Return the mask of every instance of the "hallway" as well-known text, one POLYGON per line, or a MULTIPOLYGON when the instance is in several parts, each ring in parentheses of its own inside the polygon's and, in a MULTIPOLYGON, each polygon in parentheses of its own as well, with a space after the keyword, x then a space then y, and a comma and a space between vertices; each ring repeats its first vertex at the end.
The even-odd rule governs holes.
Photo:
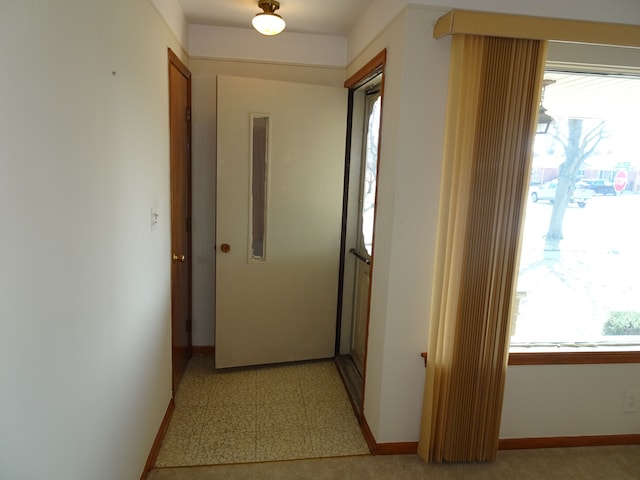
POLYGON ((190 360, 175 399, 176 405, 173 416, 156 461, 156 468, 175 466, 212 465, 355 455, 368 455, 369 451, 333 360, 216 371, 212 357, 195 357, 190 360))

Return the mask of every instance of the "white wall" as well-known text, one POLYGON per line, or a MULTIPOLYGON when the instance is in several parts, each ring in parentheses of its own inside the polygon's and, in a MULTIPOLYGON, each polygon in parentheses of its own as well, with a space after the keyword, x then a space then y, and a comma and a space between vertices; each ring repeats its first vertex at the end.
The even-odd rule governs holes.
MULTIPOLYGON (((389 49, 382 123, 383 127, 376 234, 375 263, 364 413, 378 443, 417 441, 425 371, 419 353, 427 349, 427 329, 433 262, 434 238, 437 222, 439 177, 447 90, 449 39, 431 39, 433 22, 447 9, 411 5, 407 12, 396 2, 377 1, 352 33, 349 51, 359 53, 348 67, 348 75, 356 71, 384 47, 389 49), (371 39, 370 25, 387 26, 371 39)), ((638 365, 509 367, 501 432, 501 438, 568 435, 621 434, 640 431, 640 414, 622 414, 622 396, 624 388, 638 388, 638 365), (572 391, 578 392, 581 398, 578 409, 572 391)), ((525 3, 512 1, 503 11, 560 16, 574 10, 546 3, 547 11, 529 10, 525 3)), ((620 1, 620 9, 635 19, 640 19, 640 4, 620 1)), ((590 19, 615 21, 619 16, 598 7, 590 19)), ((502 10, 496 2, 474 2, 474 9, 502 10)), ((468 8, 469 2, 436 2, 429 3, 468 8)))
POLYGON ((169 28, 174 34, 183 48, 188 51, 188 23, 184 12, 178 0, 149 0, 161 16, 169 28))
POLYGON ((640 434, 640 413, 623 413, 624 389, 640 389, 640 364, 617 364, 613 365, 564 365, 542 366, 509 366, 506 384, 500 438, 520 438, 566 436, 640 434))
POLYGON ((364 414, 378 443, 415 441, 418 437, 425 368, 420 353, 427 350, 427 334, 435 233, 444 129, 443 119, 446 109, 449 41, 435 42, 431 40, 431 30, 424 27, 442 14, 443 10, 412 7, 409 13, 404 9, 347 70, 351 75, 382 49, 387 48, 378 191, 374 264, 364 414))
POLYGON ((212 58, 220 60, 230 60, 239 59, 256 62, 284 63, 296 65, 310 65, 338 67, 342 68, 346 65, 347 38, 338 36, 305 34, 284 31, 279 35, 271 37, 265 37, 251 28, 219 27, 215 26, 192 24, 189 28, 189 53, 192 58, 212 58))
MULTIPOLYGON (((635 0, 613 0, 605 4, 599 0, 409 0, 375 0, 348 38, 347 73, 343 78, 333 77, 339 70, 259 63, 263 61, 341 66, 339 44, 328 58, 321 48, 303 58, 285 42, 276 59, 239 49, 232 56, 235 61, 193 60, 191 64, 194 80, 194 345, 213 345, 214 280, 215 142, 215 75, 219 73, 296 81, 339 82, 353 73, 385 47, 388 53, 380 177, 380 190, 374 283, 374 310, 372 315, 365 403, 366 416, 378 443, 416 441, 425 372, 419 353, 426 350, 433 244, 435 235, 443 128, 447 86, 449 46, 448 39, 432 40, 431 34, 434 21, 449 8, 458 8, 622 23, 639 22, 640 3, 635 0), (412 5, 407 16, 407 3, 412 5)), ((614 428, 607 434, 637 432, 637 416, 621 415, 618 406, 622 388, 637 388, 637 366, 612 365, 563 367, 509 367, 501 434, 502 438, 603 433, 602 421, 614 428), (571 388, 588 396, 578 417, 583 422, 579 430, 573 428, 575 422, 556 422, 556 418, 574 418, 571 388), (563 383, 561 376, 576 372, 576 378, 563 383), (612 388, 598 388, 605 383, 612 388)), ((193 54, 230 59, 224 40, 237 38, 239 31, 226 38, 224 30, 189 28, 193 54)), ((157 5, 170 0, 154 0, 157 5)))
POLYGON ((0 249, 3 253, 0 277, 0 478, 13 480, 50 479, 138 479, 171 396, 170 333, 170 258, 167 45, 179 52, 179 45, 147 0, 27 2, 20 0, 5 0, 0 8, 0 54, 5 66, 0 81, 0 220, 0 249), (150 207, 161 213, 158 229, 150 231, 150 207))
POLYGON ((640 14, 640 3, 636 0, 613 0, 606 2, 598 0, 437 0, 374 0, 371 6, 351 32, 349 39, 347 58, 351 64, 376 35, 394 20, 407 4, 437 8, 448 10, 452 8, 503 13, 597 21, 604 22, 637 24, 640 14))

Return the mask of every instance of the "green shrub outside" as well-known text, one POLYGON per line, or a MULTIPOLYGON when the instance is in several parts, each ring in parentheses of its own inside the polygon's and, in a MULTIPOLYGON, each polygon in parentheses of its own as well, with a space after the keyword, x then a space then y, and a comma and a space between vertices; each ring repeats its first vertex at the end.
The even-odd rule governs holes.
POLYGON ((640 335, 640 312, 632 311, 611 311, 607 320, 604 326, 603 333, 605 335, 640 335))

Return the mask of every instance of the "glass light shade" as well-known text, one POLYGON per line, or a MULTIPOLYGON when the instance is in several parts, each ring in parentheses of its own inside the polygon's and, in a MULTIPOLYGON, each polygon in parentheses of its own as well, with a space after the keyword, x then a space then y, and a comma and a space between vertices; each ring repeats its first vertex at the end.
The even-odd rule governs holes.
POLYGON ((546 109, 541 106, 539 110, 536 133, 545 134, 548 132, 549 127, 553 121, 552 117, 546 113, 546 109))
POLYGON ((253 27, 260 33, 267 36, 277 35, 283 31, 285 27, 285 21, 278 15, 274 13, 259 13, 253 18, 252 23, 253 27))

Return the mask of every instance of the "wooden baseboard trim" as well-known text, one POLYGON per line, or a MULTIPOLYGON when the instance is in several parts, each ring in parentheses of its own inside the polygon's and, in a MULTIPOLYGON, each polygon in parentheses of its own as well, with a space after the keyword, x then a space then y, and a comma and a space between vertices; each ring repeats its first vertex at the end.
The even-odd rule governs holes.
MULTIPOLYGON (((618 435, 576 436, 554 437, 545 437, 502 439, 499 440, 499 450, 528 449, 597 446, 634 445, 640 445, 640 434, 624 434, 618 435)), ((372 454, 379 455, 417 454, 418 442, 377 443, 364 416, 362 416, 361 427, 364 437, 372 454)))
MULTIPOLYGON (((554 437, 544 437, 499 439, 499 450, 528 449, 600 446, 633 445, 640 445, 640 434, 623 434, 617 435, 574 436, 554 437)), ((372 454, 378 455, 417 454, 418 442, 377 443, 363 414, 361 418, 361 430, 372 454)))
POLYGON ((360 417, 360 424, 362 433, 371 453, 375 455, 376 453, 376 445, 375 439, 365 418, 364 413, 360 417))
POLYGON ((166 411, 149 454, 142 474, 139 480, 145 480, 148 474, 154 466, 163 440, 167 430, 175 408, 175 403, 173 397, 169 403, 166 411))
POLYGON ((625 434, 621 435, 574 436, 556 437, 543 437, 525 438, 499 439, 499 450, 524 449, 551 448, 591 446, 635 445, 640 445, 640 434, 625 434))
POLYGON ((417 452, 418 442, 377 443, 363 414, 361 420, 361 427, 365 440, 367 443, 372 454, 377 455, 389 455, 412 454, 416 454, 417 452))
POLYGON ((215 356, 215 346, 192 346, 192 356, 215 356))
POLYGON ((514 352, 510 353, 508 362, 509 366, 522 365, 554 365, 615 364, 640 363, 640 351, 607 351, 595 352, 591 352, 514 352))
POLYGON ((396 442, 394 443, 382 443, 376 445, 376 454, 383 455, 392 455, 413 454, 417 454, 418 442, 396 442))

